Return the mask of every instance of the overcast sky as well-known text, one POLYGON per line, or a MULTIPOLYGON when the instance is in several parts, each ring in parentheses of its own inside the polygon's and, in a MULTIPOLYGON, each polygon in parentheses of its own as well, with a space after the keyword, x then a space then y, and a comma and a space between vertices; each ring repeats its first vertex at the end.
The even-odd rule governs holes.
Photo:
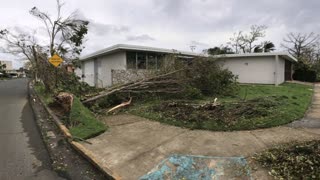
MULTIPOLYGON (((269 0, 154 0, 64 0, 63 13, 67 15, 77 9, 79 17, 90 21, 89 32, 86 38, 84 55, 112 45, 121 43, 159 47, 190 51, 190 45, 196 45, 196 51, 200 52, 204 49, 226 43, 235 31, 241 30, 246 31, 254 24, 259 25, 267 25, 268 27, 264 40, 269 40, 275 43, 277 50, 281 51, 280 44, 286 33, 291 32, 311 32, 320 33, 320 0, 279 0, 275 1, 269 0)), ((17 29, 21 31, 30 31, 36 29, 40 39, 44 34, 41 22, 30 15, 29 11, 32 7, 36 6, 54 16, 56 8, 56 0, 2 0, 0 10, 0 29, 7 28, 17 29)), ((10 60, 15 59, 14 57, 0 53, 0 58, 10 60)), ((19 63, 15 63, 15 67, 19 66, 19 63)))

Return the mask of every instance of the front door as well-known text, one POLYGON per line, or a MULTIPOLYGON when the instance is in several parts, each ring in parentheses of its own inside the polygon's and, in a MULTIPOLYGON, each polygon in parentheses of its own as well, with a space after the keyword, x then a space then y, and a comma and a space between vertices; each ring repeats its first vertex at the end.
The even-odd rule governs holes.
POLYGON ((292 62, 291 62, 287 60, 285 60, 285 81, 291 81, 292 79, 292 62))

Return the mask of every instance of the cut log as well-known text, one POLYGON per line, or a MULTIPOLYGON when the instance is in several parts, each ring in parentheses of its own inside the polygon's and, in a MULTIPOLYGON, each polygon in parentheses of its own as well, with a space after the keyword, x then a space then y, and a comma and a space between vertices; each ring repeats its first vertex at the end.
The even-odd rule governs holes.
POLYGON ((107 113, 109 113, 113 111, 122 107, 124 107, 130 105, 132 100, 132 97, 130 97, 130 100, 126 102, 124 102, 108 110, 107 113))

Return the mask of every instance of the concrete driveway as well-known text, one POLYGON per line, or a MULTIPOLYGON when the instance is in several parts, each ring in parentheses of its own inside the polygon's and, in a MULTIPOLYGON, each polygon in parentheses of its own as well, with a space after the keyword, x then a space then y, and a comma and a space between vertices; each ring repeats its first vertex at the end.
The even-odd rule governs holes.
MULTIPOLYGON (((251 156, 255 153, 279 144, 295 141, 304 141, 320 138, 320 131, 319 127, 305 128, 310 126, 289 127, 284 126, 266 129, 247 131, 221 132, 214 132, 198 130, 191 130, 162 124, 139 117, 130 115, 118 115, 106 117, 105 122, 110 126, 110 130, 99 136, 88 140, 93 144, 81 143, 94 154, 95 158, 100 160, 104 167, 108 168, 120 175, 124 179, 138 179, 149 172, 161 162, 172 154, 193 155, 223 157, 246 157, 251 156)), ((319 94, 320 85, 316 85, 313 104, 305 117, 311 117, 316 121, 320 120, 318 103, 320 103, 319 94)), ((262 170, 252 172, 253 178, 264 179, 268 179, 267 173, 262 170)))

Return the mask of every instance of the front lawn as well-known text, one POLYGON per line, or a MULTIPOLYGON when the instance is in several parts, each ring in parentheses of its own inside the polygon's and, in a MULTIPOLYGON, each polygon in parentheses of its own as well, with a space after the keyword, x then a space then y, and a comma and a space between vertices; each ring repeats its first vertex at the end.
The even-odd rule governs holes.
POLYGON ((302 118, 310 103, 313 91, 311 86, 298 84, 286 83, 280 86, 266 85, 241 85, 238 93, 232 97, 218 97, 219 106, 213 106, 212 103, 215 97, 206 97, 201 100, 191 100, 172 99, 168 100, 158 99, 147 100, 142 102, 137 102, 127 111, 130 113, 172 125, 195 129, 202 129, 218 131, 239 130, 248 130, 252 129, 272 127, 289 123, 295 120, 302 118))

